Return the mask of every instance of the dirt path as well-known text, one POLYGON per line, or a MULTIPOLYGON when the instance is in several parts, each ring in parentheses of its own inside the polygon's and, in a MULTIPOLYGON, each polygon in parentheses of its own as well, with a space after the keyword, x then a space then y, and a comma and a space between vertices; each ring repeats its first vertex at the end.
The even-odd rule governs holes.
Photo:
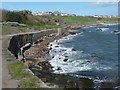
POLYGON ((2 35, 0 35, 0 90, 2 87, 2 35))
POLYGON ((8 53, 9 51, 7 49, 10 38, 11 37, 7 37, 3 36, 2 41, 2 51, 1 49, 2 53, 2 88, 17 88, 19 84, 19 81, 14 79, 12 79, 12 77, 9 72, 8 65, 8 64, 11 62, 6 60, 8 59, 14 59, 15 60, 14 56, 13 56, 8 53))

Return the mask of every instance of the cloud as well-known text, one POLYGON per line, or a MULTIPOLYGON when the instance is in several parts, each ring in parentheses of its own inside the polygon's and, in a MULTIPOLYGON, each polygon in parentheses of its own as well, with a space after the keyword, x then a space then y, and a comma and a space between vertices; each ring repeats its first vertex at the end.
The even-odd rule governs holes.
POLYGON ((91 6, 109 6, 117 4, 119 1, 120 0, 99 0, 91 4, 89 5, 91 6))

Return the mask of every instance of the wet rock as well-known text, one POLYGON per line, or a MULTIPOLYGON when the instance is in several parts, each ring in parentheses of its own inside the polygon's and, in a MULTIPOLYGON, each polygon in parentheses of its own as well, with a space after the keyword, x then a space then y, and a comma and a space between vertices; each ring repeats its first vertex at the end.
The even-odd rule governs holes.
POLYGON ((77 33, 80 33, 80 31, 74 30, 69 30, 69 34, 73 35, 77 33))
POLYGON ((25 62, 29 67, 37 65, 36 64, 37 60, 35 59, 30 58, 26 58, 25 61, 25 62))
POLYGON ((91 88, 95 85, 94 84, 92 79, 84 78, 76 77, 68 75, 60 74, 50 73, 52 72, 40 70, 39 71, 35 71, 31 69, 35 74, 37 76, 45 82, 50 83, 56 84, 57 85, 61 88, 91 88))
POLYGON ((94 86, 94 83, 92 79, 84 78, 80 78, 79 80, 81 88, 89 88, 94 86))
POLYGON ((101 56, 89 56, 92 58, 101 58, 101 56))
POLYGON ((92 61, 88 60, 86 62, 90 63, 92 61))
POLYGON ((120 32, 120 31, 112 31, 115 32, 120 32))
POLYGON ((74 49, 72 49, 72 51, 77 51, 74 49))
POLYGON ((54 56, 51 57, 54 58, 54 56))
POLYGON ((68 39, 66 36, 65 39, 68 39))
POLYGON ((101 86, 99 87, 104 88, 112 88, 118 86, 120 86, 120 83, 118 82, 101 82, 101 86))
POLYGON ((52 44, 49 45, 52 46, 52 44))
POLYGON ((62 60, 65 62, 69 60, 67 59, 62 60))
POLYGON ((67 57, 69 56, 64 56, 67 57))
POLYGON ((62 70, 61 67, 59 67, 55 70, 62 70))
POLYGON ((43 68, 40 70, 51 70, 52 68, 51 64, 47 61, 43 61, 41 62, 40 62, 37 64, 43 68))
POLYGON ((54 47, 58 47, 60 46, 56 46, 54 47))
POLYGON ((52 48, 51 46, 49 50, 52 50, 52 48))

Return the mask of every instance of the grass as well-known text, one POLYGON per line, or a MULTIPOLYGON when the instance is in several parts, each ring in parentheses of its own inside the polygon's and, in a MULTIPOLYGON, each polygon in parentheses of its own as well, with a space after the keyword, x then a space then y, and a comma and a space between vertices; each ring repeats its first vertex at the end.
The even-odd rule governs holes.
POLYGON ((21 32, 25 32, 25 29, 18 27, 18 30, 21 32))
POLYGON ((5 46, 2 46, 2 48, 7 49, 8 48, 7 45, 3 45, 5 46))
POLYGON ((33 29, 38 30, 49 29, 56 28, 60 28, 64 26, 62 25, 39 25, 41 26, 34 25, 28 25, 29 28, 35 28, 33 29))
POLYGON ((24 81, 21 85, 22 88, 37 88, 39 86, 37 85, 38 79, 34 78, 29 78, 28 80, 24 81))
POLYGON ((82 25, 87 24, 93 23, 94 24, 99 21, 102 22, 111 22, 118 21, 118 19, 116 18, 104 18, 100 20, 98 20, 98 18, 89 17, 77 16, 61 16, 63 17, 59 16, 53 16, 52 19, 59 20, 61 20, 63 24, 75 25, 76 24, 84 24, 82 25))
MULTIPOLYGON (((39 78, 38 80, 37 78, 32 76, 29 72, 25 72, 23 71, 27 69, 27 66, 23 63, 19 61, 13 61, 13 62, 9 64, 9 69, 11 73, 13 78, 16 79, 23 79, 24 77, 24 79, 20 84, 20 88, 42 88, 40 87, 39 87, 37 83, 39 82, 39 78)), ((8 61, 11 59, 7 59, 8 61)))
POLYGON ((7 51, 2 54, 5 55, 8 56, 6 55, 11 55, 11 53, 7 51))
POLYGON ((23 70, 25 70, 27 68, 25 64, 21 62, 17 61, 12 62, 9 66, 10 70, 10 71, 12 74, 13 78, 17 79, 30 77, 30 74, 26 72, 23 72, 23 70))
POLYGON ((6 61, 13 61, 10 59, 6 59, 6 61))
POLYGON ((118 22, 118 19, 116 18, 105 18, 98 20, 98 18, 89 17, 79 16, 33 16, 29 15, 28 17, 28 21, 26 23, 27 27, 18 27, 6 25, 2 25, 2 33, 5 34, 11 34, 15 33, 24 32, 31 31, 32 29, 30 30, 25 28, 33 28, 33 30, 41 30, 46 29, 59 28, 64 27, 68 25, 89 25, 103 23, 109 23, 118 22))
POLYGON ((21 27, 18 27, 6 25, 2 25, 2 33, 3 35, 8 34, 10 34, 22 32, 26 32, 25 28, 21 27))

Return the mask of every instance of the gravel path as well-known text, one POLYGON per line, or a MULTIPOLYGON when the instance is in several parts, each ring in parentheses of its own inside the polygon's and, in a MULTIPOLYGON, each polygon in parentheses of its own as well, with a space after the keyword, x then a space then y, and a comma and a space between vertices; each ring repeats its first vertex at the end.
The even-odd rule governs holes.
POLYGON ((9 72, 8 65, 10 62, 6 60, 8 59, 11 58, 9 59, 14 59, 15 60, 14 56, 5 54, 7 52, 9 52, 7 49, 8 44, 10 39, 10 37, 8 37, 2 36, 5 38, 2 38, 2 45, 3 47, 1 51, 2 51, 2 60, 1 58, 2 62, 2 88, 17 88, 19 84, 19 82, 17 80, 13 79, 12 78, 12 77, 9 72), (5 47, 6 47, 6 48, 5 49, 5 47))

